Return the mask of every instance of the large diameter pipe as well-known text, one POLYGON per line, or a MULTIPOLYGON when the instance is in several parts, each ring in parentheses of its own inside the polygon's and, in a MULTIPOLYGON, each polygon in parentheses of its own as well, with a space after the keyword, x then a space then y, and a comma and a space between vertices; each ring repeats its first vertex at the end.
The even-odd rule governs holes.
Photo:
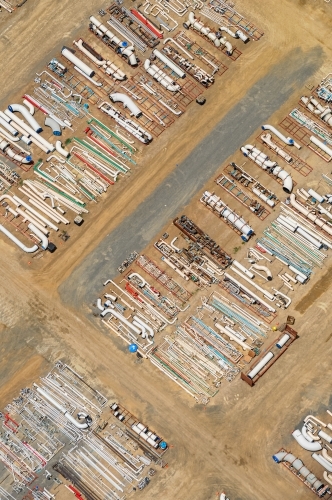
POLYGON ((113 93, 109 95, 110 100, 113 102, 122 102, 125 108, 127 107, 130 111, 132 115, 138 118, 142 116, 142 112, 129 96, 125 94, 121 93, 113 93))
POLYGON ((292 434, 292 435, 299 445, 306 450, 311 451, 318 451, 322 449, 322 447, 320 443, 316 441, 314 442, 308 442, 303 435, 300 430, 295 430, 292 434))
POLYGON ((41 247, 43 250, 47 250, 48 246, 48 239, 44 233, 40 230, 32 223, 29 223, 28 227, 41 241, 41 247))
POLYGON ((230 275, 226 273, 225 272, 224 276, 234 283, 241 287, 243 290, 253 297, 263 305, 271 312, 276 312, 276 310, 259 297, 246 287, 240 282, 230 275))
POLYGON ((263 131, 268 130, 275 134, 278 137, 285 143, 289 145, 293 145, 299 149, 301 148, 292 138, 288 137, 286 138, 281 132, 271 125, 266 124, 262 126, 263 131))
POLYGON ((166 56, 156 49, 153 49, 153 54, 171 69, 181 78, 183 79, 186 77, 186 73, 181 69, 172 61, 166 56))
POLYGON ((1 125, 7 130, 14 136, 16 136, 18 135, 18 131, 4 119, 0 116, 0 125, 1 125))
POLYGON ((85 429, 89 426, 87 422, 83 423, 80 423, 61 405, 47 392, 39 387, 38 388, 37 386, 36 391, 40 394, 54 406, 72 423, 78 428, 81 429, 85 429))
POLYGON ((314 453, 311 455, 313 459, 314 459, 324 467, 327 471, 332 472, 332 463, 327 460, 321 455, 314 453))
POLYGON ((38 249, 38 245, 35 245, 31 247, 28 247, 25 245, 13 235, 3 226, 0 223, 0 231, 4 234, 20 248, 25 252, 28 253, 33 253, 37 251, 38 249))
POLYGON ((130 322, 122 315, 112 308, 108 308, 110 309, 105 309, 100 315, 101 317, 105 317, 107 314, 111 314, 121 322, 129 328, 138 335, 142 334, 141 333, 141 331, 130 322))
POLYGON ((332 158, 332 149, 330 148, 325 144, 314 136, 311 136, 310 138, 310 142, 311 142, 317 146, 325 152, 332 158))
POLYGON ((16 123, 27 132, 30 136, 35 138, 36 139, 45 146, 52 152, 55 149, 52 143, 49 142, 37 133, 29 126, 22 120, 21 120, 13 113, 8 109, 7 108, 4 112, 10 119, 16 123))
POLYGON ((236 267, 249 277, 251 279, 253 279, 255 275, 249 270, 237 261, 235 260, 233 260, 232 263, 232 265, 236 267))
POLYGON ((230 338, 232 340, 238 344, 245 350, 251 350, 251 346, 247 344, 243 341, 241 340, 235 335, 231 332, 227 330, 221 325, 219 323, 215 323, 215 327, 230 338))
POLYGON ((87 65, 82 61, 67 48, 63 47, 61 51, 62 55, 71 62, 77 67, 85 74, 89 77, 91 78, 95 75, 95 71, 93 70, 87 65))
POLYGON ((268 352, 256 366, 249 372, 247 376, 251 379, 253 379, 269 362, 274 356, 274 355, 272 352, 268 352))
POLYGON ((8 108, 12 113, 17 112, 21 113, 32 128, 35 132, 40 133, 42 130, 42 128, 38 123, 35 118, 31 115, 29 111, 25 106, 18 104, 12 104, 8 106, 8 108))

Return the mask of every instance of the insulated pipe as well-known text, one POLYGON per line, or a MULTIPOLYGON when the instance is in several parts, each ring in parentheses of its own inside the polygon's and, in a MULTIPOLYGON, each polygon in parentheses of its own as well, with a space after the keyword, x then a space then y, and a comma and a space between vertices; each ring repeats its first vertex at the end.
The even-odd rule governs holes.
POLYGON ((140 330, 140 333, 144 339, 147 337, 147 333, 145 327, 140 323, 134 320, 133 320, 132 324, 140 330))
POLYGON ((6 139, 11 142, 14 143, 18 142, 20 139, 21 138, 17 136, 15 137, 10 134, 10 133, 5 130, 0 126, 0 129, 1 137, 6 139))
POLYGON ((232 261, 232 265, 236 267, 244 273, 250 278, 254 278, 255 275, 251 271, 246 268, 241 264, 238 261, 234 260, 232 261))
POLYGON ((317 442, 308 442, 301 432, 300 430, 295 430, 292 434, 292 435, 301 447, 309 451, 318 451, 322 449, 322 447, 320 443, 316 441, 317 442))
POLYGON ((294 145, 297 149, 301 149, 301 146, 296 143, 292 138, 288 137, 287 138, 280 132, 274 127, 270 125, 266 124, 262 126, 262 130, 268 130, 275 134, 278 137, 285 143, 292 146, 294 145))
MULTIPOLYGON (((58 230, 57 226, 55 226, 49 221, 30 206, 18 197, 13 195, 13 199, 17 206, 21 205, 31 212, 34 215, 51 228, 57 231, 58 230)), ((35 200, 29 200, 30 203, 35 200)), ((42 209, 41 207, 40 209, 38 205, 38 207, 41 211, 42 209)), ((56 220, 59 221, 59 219, 56 220)))
MULTIPOLYGON (((261 266, 257 264, 253 264, 252 266, 251 264, 251 268, 256 269, 256 270, 265 272, 267 276, 267 280, 270 281, 272 280, 272 274, 268 267, 264 266, 261 266)), ((231 264, 234 264, 234 260, 233 263, 231 264)))
POLYGON ((17 112, 21 113, 32 128, 35 132, 39 133, 43 130, 42 128, 28 110, 25 106, 17 104, 12 104, 8 106, 8 108, 12 113, 17 112))
POLYGON ((76 45, 82 53, 83 53, 89 58, 97 65, 99 66, 103 66, 107 64, 107 61, 103 59, 100 55, 95 52, 91 47, 84 43, 82 39, 77 40, 79 41, 73 41, 74 45, 76 45), (92 52, 89 50, 90 49, 94 51, 92 52), (98 59, 97 54, 99 57, 98 59))
POLYGON ((308 194, 312 197, 316 199, 319 203, 323 203, 325 201, 325 197, 322 196, 317 193, 317 192, 310 188, 308 191, 308 194))
POLYGON ((309 442, 313 442, 319 440, 319 437, 313 437, 313 436, 310 432, 310 436, 307 430, 306 425, 303 425, 301 432, 305 439, 309 442))
POLYGON ((323 448, 322 451, 322 455, 325 459, 331 463, 332 463, 332 457, 330 456, 325 448, 323 448))
POLYGON ((4 234, 11 240, 20 248, 25 252, 28 253, 33 253, 37 251, 38 249, 38 245, 35 245, 31 247, 27 247, 3 226, 0 223, 0 232, 2 232, 4 234))
POLYGON ((268 352, 256 366, 249 372, 247 376, 251 379, 253 379, 269 362, 274 356, 274 355, 272 352, 268 352))
POLYGON ((276 463, 284 462, 288 462, 295 470, 299 472, 312 487, 317 491, 318 491, 323 487, 323 483, 317 479, 315 475, 310 472, 308 468, 304 466, 303 462, 292 454, 287 452, 279 452, 272 457, 276 463))
POLYGON ((181 89, 180 85, 176 84, 176 82, 169 77, 166 73, 159 69, 156 65, 152 64, 150 60, 146 58, 144 65, 145 70, 158 82, 168 90, 171 92, 176 92, 180 90, 181 89))
POLYGON ((13 121, 22 128, 26 134, 26 132, 32 137, 30 138, 34 138, 42 144, 51 152, 53 152, 55 148, 53 144, 45 140, 42 136, 37 133, 29 126, 23 121, 21 120, 13 113, 8 109, 6 109, 4 113, 13 121))
POLYGON ((78 68, 86 75, 91 78, 95 75, 95 71, 93 70, 70 51, 67 47, 63 47, 61 51, 61 54, 78 68))
POLYGON ((40 394, 46 399, 62 413, 70 422, 74 424, 74 426, 80 429, 86 429, 90 426, 89 425, 86 421, 85 423, 80 423, 62 406, 47 392, 39 387, 36 387, 36 391, 40 394))
POLYGON ((330 444, 332 443, 332 437, 325 432, 321 430, 318 432, 318 436, 326 441, 330 444))
POLYGON ((138 107, 133 101, 132 99, 125 94, 121 93, 114 93, 109 95, 110 100, 113 102, 122 102, 124 107, 129 109, 132 115, 138 118, 142 116, 142 112, 138 107))
MULTIPOLYGON (((287 334, 284 334, 281 338, 276 344, 276 347, 279 349, 281 349, 287 342, 290 338, 291 337, 287 334)), ((303 428, 302 431, 303 433, 303 428)))
POLYGON ((238 270, 231 267, 230 269, 237 274, 243 279, 249 283, 262 293, 266 298, 272 301, 275 299, 273 295, 261 287, 241 273, 238 270))
POLYGON ((133 316, 133 319, 144 327, 149 333, 151 337, 154 337, 154 332, 152 328, 144 322, 141 318, 137 316, 133 316))
POLYGON ((318 139, 314 136, 311 136, 310 138, 310 142, 311 142, 317 146, 325 152, 332 158, 332 149, 330 148, 324 143, 318 139))
POLYGON ((215 327, 230 338, 232 340, 238 344, 245 350, 251 350, 251 346, 247 344, 243 341, 241 340, 235 335, 224 327, 218 323, 215 323, 215 327))
POLYGON ((9 124, 7 120, 3 119, 0 115, 0 125, 2 126, 10 132, 13 136, 17 136, 18 135, 18 131, 11 125, 9 124))
POLYGON ((53 132, 53 135, 58 136, 60 136, 62 132, 61 133, 61 128, 58 122, 57 122, 52 118, 48 116, 45 120, 45 125, 51 128, 53 132))
POLYGON ((43 232, 38 229, 33 223, 29 223, 28 227, 41 241, 41 247, 43 250, 47 250, 48 246, 48 238, 43 233, 43 232))
POLYGON ((326 232, 332 236, 332 227, 319 218, 308 209, 301 204, 296 201, 296 198, 294 194, 290 194, 290 201, 291 205, 313 222, 326 232))
POLYGON ((55 144, 55 148, 57 152, 66 158, 68 158, 70 155, 70 153, 62 147, 61 141, 57 140, 55 144))
MULTIPOLYGON (((43 232, 46 236, 49 234, 49 231, 46 229, 44 224, 44 228, 41 222, 36 217, 29 213, 24 211, 19 208, 16 209, 16 215, 20 215, 26 220, 32 223, 37 228, 43 232)), ((15 212, 15 211, 9 208, 7 209, 11 211, 11 213, 15 212)))
POLYGON ((270 198, 266 195, 264 194, 258 189, 254 187, 253 189, 252 187, 252 192, 266 203, 271 207, 274 207, 275 205, 275 204, 274 200, 270 198))
POLYGON ((23 103, 28 109, 29 113, 33 116, 35 112, 35 108, 31 102, 26 99, 25 100, 24 98, 23 103))
POLYGON ((172 61, 166 56, 156 49, 153 49, 153 54, 177 74, 180 78, 184 79, 186 77, 186 73, 181 69, 172 61))
POLYGON ((141 334, 141 331, 131 323, 122 315, 116 311, 112 308, 108 309, 105 309, 100 315, 101 317, 105 317, 107 314, 111 314, 120 321, 137 334, 141 334))
MULTIPOLYGON (((332 472, 332 463, 327 460, 321 455, 314 453, 311 455, 313 459, 314 459, 324 467, 327 471, 332 472)), ((316 444, 318 444, 317 442, 316 444)))
POLYGON ((241 283, 229 274, 225 273, 224 276, 232 282, 239 286, 240 287, 247 293, 253 297, 260 303, 266 307, 270 312, 274 313, 277 311, 267 303, 264 301, 253 292, 246 287, 241 283))

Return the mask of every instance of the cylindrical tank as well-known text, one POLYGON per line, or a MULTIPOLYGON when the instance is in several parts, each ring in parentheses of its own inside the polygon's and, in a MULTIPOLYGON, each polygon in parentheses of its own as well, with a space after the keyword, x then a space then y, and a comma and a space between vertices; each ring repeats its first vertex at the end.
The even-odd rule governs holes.
POLYGON ((271 352, 268 352, 256 366, 248 373, 248 377, 252 379, 258 374, 274 356, 275 355, 271 352))
POLYGON ((93 70, 76 56, 67 48, 63 47, 61 51, 62 55, 76 66, 82 70, 87 76, 92 77, 94 76, 95 72, 94 70, 93 70))
POLYGON ((280 349, 285 345, 290 338, 291 337, 287 334, 284 334, 278 342, 276 343, 276 347, 280 349))

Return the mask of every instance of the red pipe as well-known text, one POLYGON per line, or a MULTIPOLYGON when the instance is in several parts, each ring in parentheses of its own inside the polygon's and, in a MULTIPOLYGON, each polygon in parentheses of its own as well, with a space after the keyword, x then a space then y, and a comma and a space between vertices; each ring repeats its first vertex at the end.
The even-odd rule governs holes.
POLYGON ((75 156, 78 158, 92 170, 96 173, 103 179, 108 183, 111 185, 114 185, 114 182, 112 181, 103 174, 91 164, 84 158, 78 154, 79 153, 74 152, 74 156, 75 156))
POLYGON ((134 9, 131 9, 130 12, 137 18, 142 22, 143 22, 148 29, 159 38, 162 39, 163 37, 163 33, 159 30, 142 14, 138 11, 134 9))
POLYGON ((89 129, 88 131, 85 130, 86 133, 91 140, 98 145, 107 152, 113 156, 116 157, 115 153, 109 148, 105 145, 98 139, 96 137, 92 136, 93 133, 94 132, 89 129))
POLYGON ((29 102, 35 107, 41 111, 45 114, 49 115, 48 111, 45 110, 47 109, 37 103, 37 101, 33 101, 35 100, 29 96, 25 94, 25 95, 21 97, 25 99, 29 102))
POLYGON ((68 489, 69 489, 74 493, 75 497, 79 499, 83 499, 82 495, 74 486, 70 485, 69 484, 68 489))

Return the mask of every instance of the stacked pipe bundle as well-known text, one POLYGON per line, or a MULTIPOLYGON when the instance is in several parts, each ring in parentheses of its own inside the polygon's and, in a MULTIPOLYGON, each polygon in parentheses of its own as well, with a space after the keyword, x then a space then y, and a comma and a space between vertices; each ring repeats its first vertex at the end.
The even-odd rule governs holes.
POLYGON ((293 181, 291 175, 287 172, 276 162, 269 159, 269 157, 253 145, 248 144, 240 148, 245 157, 248 157, 252 160, 264 170, 269 172, 279 178, 283 181, 283 190, 287 193, 291 193, 293 186, 293 181))

